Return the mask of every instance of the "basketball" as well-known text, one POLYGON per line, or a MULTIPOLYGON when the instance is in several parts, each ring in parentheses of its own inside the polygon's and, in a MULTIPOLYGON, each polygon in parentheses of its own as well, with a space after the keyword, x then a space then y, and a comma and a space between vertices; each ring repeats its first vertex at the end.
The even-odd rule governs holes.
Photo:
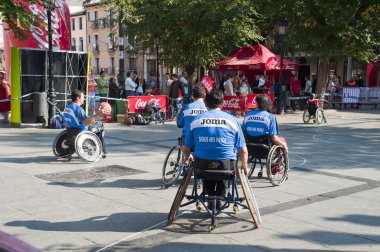
POLYGON ((102 115, 105 116, 111 115, 112 109, 111 110, 111 105, 109 103, 105 102, 101 102, 99 106, 99 110, 100 109, 108 111, 104 114, 102 115))
POLYGON ((131 126, 133 123, 133 119, 130 117, 129 117, 125 119, 125 124, 129 126, 131 126))

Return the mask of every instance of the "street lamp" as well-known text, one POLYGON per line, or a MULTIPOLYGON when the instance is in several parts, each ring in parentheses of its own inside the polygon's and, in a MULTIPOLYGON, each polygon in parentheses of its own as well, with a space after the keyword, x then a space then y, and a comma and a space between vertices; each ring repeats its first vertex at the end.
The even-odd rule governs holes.
POLYGON ((52 59, 53 61, 52 53, 53 51, 52 38, 51 11, 54 9, 55 5, 55 0, 45 0, 44 2, 44 6, 47 12, 48 30, 48 98, 50 102, 48 104, 49 108, 48 117, 48 124, 50 127, 52 119, 55 115, 56 111, 55 106, 56 102, 55 99, 56 95, 54 87, 53 78, 53 64, 52 59))
MULTIPOLYGON (((282 89, 283 81, 283 67, 284 49, 284 38, 287 32, 287 30, 288 22, 285 20, 287 19, 282 18, 279 23, 278 26, 278 32, 281 38, 280 55, 280 68, 279 83, 282 89)), ((277 112, 281 112, 282 109, 281 109, 283 101, 282 100, 283 95, 281 95, 280 98, 280 106, 277 106, 277 112)))

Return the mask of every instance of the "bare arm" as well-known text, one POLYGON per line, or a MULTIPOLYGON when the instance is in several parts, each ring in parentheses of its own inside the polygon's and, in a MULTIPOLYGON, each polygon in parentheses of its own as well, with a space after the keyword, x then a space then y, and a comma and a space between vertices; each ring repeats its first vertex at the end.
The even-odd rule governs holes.
POLYGON ((103 114, 107 114, 110 112, 108 111, 107 110, 103 108, 104 109, 99 108, 95 114, 89 117, 86 118, 88 119, 83 120, 83 124, 86 125, 86 126, 91 124, 95 122, 96 118, 101 116, 103 114))
POLYGON ((248 152, 247 147, 244 147, 238 150, 238 152, 239 158, 242 164, 242 168, 247 176, 249 172, 247 163, 248 161, 248 152))
POLYGON ((286 142, 281 140, 281 138, 277 135, 276 135, 272 136, 272 138, 273 143, 275 143, 275 144, 280 146, 284 148, 286 153, 288 153, 288 149, 287 144, 286 142))
POLYGON ((184 163, 187 164, 188 164, 191 157, 191 149, 190 149, 184 145, 183 144, 181 148, 183 155, 184 153, 184 163))

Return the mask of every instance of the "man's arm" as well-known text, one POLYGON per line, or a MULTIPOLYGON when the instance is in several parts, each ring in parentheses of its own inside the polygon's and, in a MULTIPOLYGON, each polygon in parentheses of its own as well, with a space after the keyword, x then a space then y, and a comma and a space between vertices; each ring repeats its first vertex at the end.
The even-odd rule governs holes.
POLYGON ((249 172, 248 167, 248 163, 247 165, 248 159, 248 151, 246 146, 242 147, 244 148, 238 149, 238 152, 239 158, 242 164, 242 168, 244 171, 247 176, 249 172))
POLYGON ((191 149, 187 147, 184 145, 183 144, 181 148, 183 155, 184 153, 184 163, 187 164, 188 164, 190 159, 191 149))
POLYGON ((275 144, 280 146, 284 148, 286 153, 288 153, 288 150, 287 143, 281 139, 278 135, 273 135, 271 139, 272 139, 273 143, 275 143, 275 144))
POLYGON ((110 110, 109 112, 108 110, 103 108, 104 109, 99 108, 97 112, 93 115, 89 117, 87 117, 84 121, 83 119, 82 123, 87 126, 95 122, 96 118, 99 117, 104 114, 109 114, 110 110))

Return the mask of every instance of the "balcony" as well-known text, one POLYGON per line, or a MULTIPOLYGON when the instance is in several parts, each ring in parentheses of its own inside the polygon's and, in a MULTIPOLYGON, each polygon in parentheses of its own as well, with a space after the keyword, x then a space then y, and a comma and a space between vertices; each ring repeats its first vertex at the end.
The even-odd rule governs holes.
POLYGON ((94 43, 93 46, 93 52, 95 53, 99 53, 99 45, 96 43, 94 43))
POLYGON ((91 28, 96 29, 100 28, 99 27, 99 20, 97 19, 93 20, 92 23, 91 28))
POLYGON ((108 46, 108 51, 110 52, 114 52, 115 50, 115 44, 113 43, 109 43, 108 46))

